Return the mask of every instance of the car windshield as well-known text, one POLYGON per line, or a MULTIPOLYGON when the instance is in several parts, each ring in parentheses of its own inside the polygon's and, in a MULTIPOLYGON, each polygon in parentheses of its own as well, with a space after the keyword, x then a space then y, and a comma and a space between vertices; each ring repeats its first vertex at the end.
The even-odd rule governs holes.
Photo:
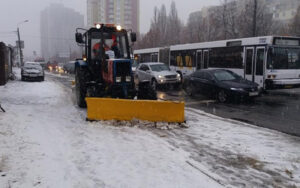
POLYGON ((24 65, 24 69, 31 69, 42 70, 42 67, 40 65, 36 64, 33 64, 29 63, 24 65))
POLYGON ((240 78, 239 76, 231 72, 227 71, 217 71, 213 73, 213 74, 218 81, 229 81, 236 80, 240 78))
POLYGON ((154 65, 150 65, 151 70, 155 72, 168 71, 170 70, 169 67, 163 64, 156 64, 154 65))

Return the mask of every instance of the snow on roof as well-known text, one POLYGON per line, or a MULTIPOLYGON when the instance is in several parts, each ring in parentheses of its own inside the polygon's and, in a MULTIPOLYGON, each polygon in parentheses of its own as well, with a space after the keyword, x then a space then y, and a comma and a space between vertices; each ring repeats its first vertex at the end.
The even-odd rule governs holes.
POLYGON ((246 38, 238 39, 226 40, 207 42, 197 43, 193 43, 178 45, 171 46, 170 50, 172 51, 188 49, 192 50, 193 49, 209 48, 218 47, 223 47, 227 46, 227 43, 230 42, 237 42, 241 41, 243 43, 240 45, 244 46, 251 45, 259 45, 272 44, 272 43, 274 36, 263 36, 259 37, 246 38))
POLYGON ((139 54, 154 53, 158 53, 161 48, 150 48, 146 49, 134 50, 134 54, 139 54))

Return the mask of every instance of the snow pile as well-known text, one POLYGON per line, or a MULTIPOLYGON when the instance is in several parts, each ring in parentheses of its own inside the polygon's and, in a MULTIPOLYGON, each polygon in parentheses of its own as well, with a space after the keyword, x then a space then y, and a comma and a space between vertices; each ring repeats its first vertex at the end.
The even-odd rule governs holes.
POLYGON ((116 120, 104 121, 97 121, 100 123, 94 122, 96 126, 98 124, 102 125, 119 127, 123 127, 123 126, 127 127, 146 128, 154 128, 164 130, 170 130, 174 129, 187 128, 189 127, 188 124, 184 123, 176 123, 158 122, 153 122, 136 119, 134 119, 130 121, 120 121, 116 120))

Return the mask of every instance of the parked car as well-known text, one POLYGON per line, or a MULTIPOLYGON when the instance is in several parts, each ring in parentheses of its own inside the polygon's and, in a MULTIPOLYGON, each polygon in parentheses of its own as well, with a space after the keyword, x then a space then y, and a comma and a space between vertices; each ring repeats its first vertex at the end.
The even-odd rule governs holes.
POLYGON ((209 96, 215 97, 219 102, 225 102, 231 99, 252 99, 259 95, 258 84, 252 82, 245 79, 233 72, 228 70, 220 69, 211 70, 207 69, 205 70, 200 70, 193 73, 184 79, 184 83, 183 87, 188 95, 193 95, 197 93, 204 95, 209 96))
POLYGON ((21 79, 22 81, 29 80, 35 80, 44 81, 44 71, 41 65, 37 62, 26 62, 22 68, 21 69, 21 79))
POLYGON ((63 68, 65 72, 69 73, 70 74, 74 74, 75 72, 75 61, 69 61, 68 63, 64 64, 63 68))
POLYGON ((174 71, 169 70, 171 69, 163 63, 155 62, 150 62, 148 63, 143 63, 139 64, 136 70, 135 76, 138 81, 150 81, 151 84, 154 89, 158 86, 156 85, 162 85, 171 84, 175 86, 175 87, 179 87, 181 83, 181 75, 174 71))

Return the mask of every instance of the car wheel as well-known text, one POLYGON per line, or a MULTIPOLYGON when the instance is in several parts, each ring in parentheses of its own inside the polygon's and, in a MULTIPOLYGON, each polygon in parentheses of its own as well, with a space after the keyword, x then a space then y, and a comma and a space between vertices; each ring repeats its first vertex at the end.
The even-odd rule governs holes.
POLYGON ((182 85, 181 83, 176 83, 178 84, 174 84, 174 86, 173 86, 175 90, 180 90, 182 85))
POLYGON ((227 101, 228 97, 225 91, 224 90, 220 90, 217 94, 217 98, 219 102, 223 103, 227 101))
POLYGON ((157 86, 157 81, 153 78, 151 82, 151 85, 154 90, 156 90, 157 86))
POLYGON ((186 94, 189 96, 193 96, 194 94, 193 90, 191 86, 186 86, 185 89, 186 94))

